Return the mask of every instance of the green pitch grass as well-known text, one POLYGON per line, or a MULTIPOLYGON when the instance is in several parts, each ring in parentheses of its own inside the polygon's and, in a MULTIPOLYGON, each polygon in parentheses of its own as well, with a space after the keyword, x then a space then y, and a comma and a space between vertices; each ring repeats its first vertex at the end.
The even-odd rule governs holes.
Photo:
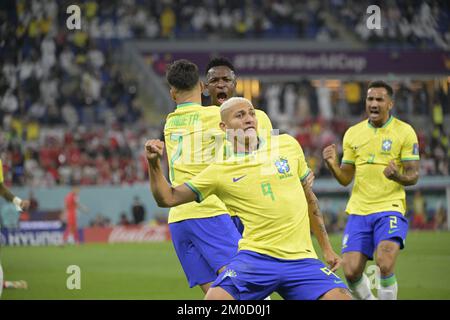
MULTIPOLYGON (((171 242, 151 244, 88 244, 77 246, 55 247, 3 247, 0 253, 6 280, 26 280, 29 285, 28 290, 8 289, 3 291, 2 299, 149 299, 154 300, 203 299, 203 294, 199 288, 189 289, 171 242), (81 271, 81 290, 69 290, 66 286, 67 279, 71 276, 66 271, 70 265, 78 265, 81 271)), ((410 232, 407 239, 407 249, 402 251, 398 260, 396 273, 399 284, 399 299, 450 299, 450 232, 410 232)), ((340 248, 341 235, 333 235, 331 239, 335 249, 340 248)), ((279 295, 273 294, 272 299, 279 299, 279 295)), ((342 277, 342 270, 337 273, 342 277)))

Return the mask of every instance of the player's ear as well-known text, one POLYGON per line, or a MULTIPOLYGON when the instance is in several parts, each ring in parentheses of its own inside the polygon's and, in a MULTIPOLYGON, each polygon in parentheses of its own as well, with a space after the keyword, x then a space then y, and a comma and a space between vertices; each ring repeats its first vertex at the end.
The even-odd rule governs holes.
POLYGON ((391 111, 394 105, 393 99, 391 97, 390 100, 388 104, 388 108, 390 112, 391 111))
POLYGON ((235 71, 231 71, 232 82, 234 87, 234 90, 236 90, 237 82, 237 78, 234 72, 235 71))
POLYGON ((169 93, 170 91, 170 95, 172 99, 172 100, 176 101, 176 89, 172 87, 171 86, 169 93))
POLYGON ((222 120, 219 124, 220 127, 222 131, 226 132, 227 127, 226 126, 226 125, 222 120))
POLYGON ((237 84, 237 80, 235 76, 233 79, 233 81, 234 93, 236 90, 237 84))
POLYGON ((203 81, 199 81, 200 85, 201 92, 204 92, 205 90, 205 85, 203 81))

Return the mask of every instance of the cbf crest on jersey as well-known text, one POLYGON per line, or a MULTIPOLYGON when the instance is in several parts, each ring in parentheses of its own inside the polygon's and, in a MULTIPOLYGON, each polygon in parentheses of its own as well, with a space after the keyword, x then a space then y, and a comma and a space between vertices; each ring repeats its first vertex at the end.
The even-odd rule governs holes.
POLYGON ((275 165, 279 174, 280 174, 279 177, 281 179, 286 178, 292 176, 292 173, 290 173, 290 167, 287 159, 283 157, 281 157, 275 161, 275 165))
POLYGON ((390 139, 383 139, 382 144, 382 151, 385 152, 390 152, 392 147, 392 140, 390 139))

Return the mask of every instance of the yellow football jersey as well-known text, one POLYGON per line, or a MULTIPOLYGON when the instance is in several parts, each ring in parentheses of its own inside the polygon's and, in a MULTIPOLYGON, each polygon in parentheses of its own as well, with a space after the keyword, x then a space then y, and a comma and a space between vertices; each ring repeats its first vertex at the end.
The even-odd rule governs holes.
POLYGON ((239 250, 249 250, 281 259, 317 258, 311 239, 308 206, 301 182, 310 172, 300 145, 294 138, 288 135, 279 135, 272 138, 267 145, 250 154, 235 155, 221 162, 215 163, 185 184, 197 194, 197 201, 202 201, 212 195, 218 196, 226 205, 230 212, 238 215, 244 226, 243 238, 239 241, 239 250))
POLYGON ((3 166, 1 158, 0 161, 0 183, 3 183, 4 182, 3 171, 3 166))
MULTIPOLYGON (((216 106, 204 107, 198 104, 192 103, 185 103, 177 106, 176 110, 167 116, 164 132, 166 149, 168 158, 169 176, 171 183, 175 187, 189 180, 193 177, 201 172, 212 163, 223 158, 224 154, 224 147, 225 133, 220 129, 219 124, 221 120, 220 115, 220 108, 216 106)), ((170 209, 168 222, 171 223, 187 219, 212 217, 229 212, 224 204, 215 196, 211 196, 201 204, 194 202, 175 207, 170 209)), ((263 128, 266 132, 271 130, 272 126, 270 120, 264 112, 257 110, 258 128, 263 128)))
POLYGON ((355 165, 355 179, 351 195, 346 210, 348 214, 365 215, 385 211, 395 211, 404 214, 406 210, 405 191, 402 185, 386 178, 383 171, 393 159, 402 173, 403 167, 402 161, 410 161, 419 160, 419 148, 416 133, 410 125, 391 116, 384 126, 380 128, 374 128, 367 119, 349 128, 344 136, 343 143, 344 152, 342 162, 355 165))

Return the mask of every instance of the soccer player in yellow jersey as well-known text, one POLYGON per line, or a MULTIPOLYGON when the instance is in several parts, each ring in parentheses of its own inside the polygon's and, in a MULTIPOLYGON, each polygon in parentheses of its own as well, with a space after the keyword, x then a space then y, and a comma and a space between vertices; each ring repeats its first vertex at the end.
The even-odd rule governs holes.
MULTIPOLYGON (((10 202, 14 203, 18 211, 27 210, 30 204, 29 200, 23 200, 11 193, 11 191, 4 185, 3 166, 1 159, 0 160, 0 195, 5 199, 10 202)), ((3 281, 3 270, 0 262, 0 298, 1 296, 3 287, 10 288, 26 288, 26 281, 3 281)))
POLYGON ((339 183, 345 186, 355 179, 352 192, 346 209, 348 220, 342 241, 343 265, 345 276, 355 298, 360 299, 375 299, 369 285, 369 278, 363 273, 367 260, 372 260, 375 251, 375 261, 380 270, 381 275, 378 299, 397 299, 397 282, 394 272, 395 262, 400 250, 404 248, 408 227, 408 223, 404 216, 406 207, 404 186, 417 184, 419 173, 419 149, 417 137, 413 128, 408 124, 393 117, 390 113, 393 107, 393 89, 383 81, 376 81, 369 84, 366 99, 366 107, 367 119, 349 128, 343 137, 343 158, 341 164, 338 164, 335 145, 327 146, 323 151, 323 157, 332 173, 339 183))
MULTIPOLYGON (((314 220, 320 243, 329 242, 318 205, 317 199, 309 186, 302 183, 310 173, 300 146, 294 138, 288 135, 273 137, 277 143, 269 140, 264 147, 257 135, 257 121, 255 110, 250 101, 244 98, 232 97, 221 105, 221 129, 227 133, 227 139, 232 142, 234 155, 227 159, 213 163, 192 179, 181 185, 175 187, 168 184, 161 170, 159 159, 162 156, 164 145, 160 140, 148 140, 145 145, 149 167, 150 186, 155 199, 160 206, 173 207, 196 200, 200 203, 212 195, 218 196, 225 204, 230 211, 236 213, 241 219, 244 225, 243 237, 239 242, 239 250, 211 286, 206 295, 206 299, 261 299, 276 291, 285 299, 352 299, 343 281, 318 259, 312 244, 310 232, 310 217, 314 220)), ((330 246, 322 249, 325 255, 331 257, 333 270, 340 261, 330 246)))
MULTIPOLYGON (((205 68, 206 84, 206 90, 210 98, 212 105, 220 106, 228 99, 236 95, 236 91, 237 79, 235 67, 229 60, 224 57, 215 57, 210 60, 205 68)), ((255 109, 256 114, 258 121, 258 136, 262 139, 266 140, 270 138, 272 126, 271 122, 266 113, 259 109, 255 109)), ((233 221, 241 234, 243 231, 243 225, 239 218, 236 214, 230 213, 233 221)), ((226 144, 226 150, 228 153, 230 144, 226 144)), ((313 180, 313 174, 308 178, 313 180)))
MULTIPOLYGON (((203 88, 203 84, 199 79, 198 69, 196 65, 186 60, 179 60, 172 63, 167 69, 166 78, 170 86, 170 93, 173 99, 177 104, 176 110, 167 116, 164 131, 169 165, 169 178, 173 186, 181 185, 191 179, 202 171, 219 156, 223 156, 223 151, 224 132, 219 128, 220 118, 219 107, 215 106, 201 107, 201 92, 203 88)), ((174 247, 180 262, 188 280, 190 288, 198 284, 206 294, 212 281, 216 279, 218 271, 228 263, 238 250, 237 245, 241 235, 234 224, 226 207, 217 196, 212 195, 201 203, 191 202, 171 209, 169 213, 169 226, 174 247)), ((270 121, 264 125, 260 130, 272 130, 270 121)))
MULTIPOLYGON (((210 97, 212 105, 220 106, 228 99, 236 95, 236 91, 237 79, 234 66, 229 60, 223 57, 217 57, 212 59, 211 59, 206 67, 206 82, 205 86, 210 97)), ((258 136, 265 135, 270 136, 272 125, 270 120, 266 113, 259 109, 255 109, 256 114, 258 121, 258 136)))

